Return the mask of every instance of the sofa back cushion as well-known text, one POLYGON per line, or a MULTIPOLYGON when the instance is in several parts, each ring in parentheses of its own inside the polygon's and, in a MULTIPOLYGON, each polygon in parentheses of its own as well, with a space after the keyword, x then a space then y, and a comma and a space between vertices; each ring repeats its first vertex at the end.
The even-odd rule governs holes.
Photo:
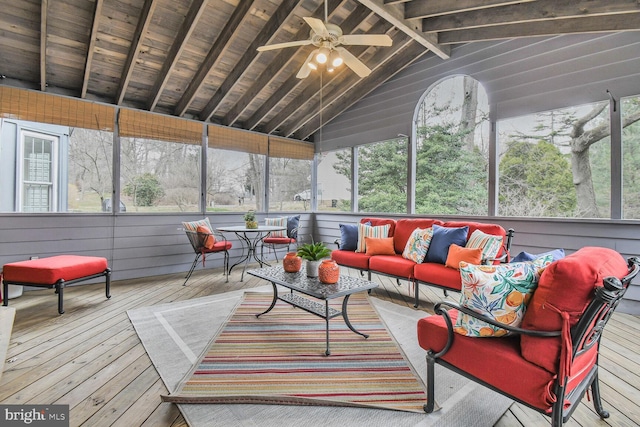
POLYGON ((362 218, 360 221, 361 224, 365 224, 369 222, 371 226, 380 226, 389 225, 388 236, 385 237, 393 237, 395 232, 396 221, 394 219, 382 218, 362 218))
MULTIPOLYGON (((505 229, 501 226, 497 224, 489 223, 474 222, 464 221, 448 221, 444 223, 444 227, 459 227, 468 226, 469 228, 467 239, 468 241, 474 231, 479 230, 487 234, 491 235, 502 236, 503 240, 503 246, 502 244, 499 253, 498 251, 497 257, 501 257, 504 252, 504 246, 506 243, 505 236, 506 238, 506 233, 505 229)), ((494 263, 499 265, 499 260, 494 263)))
POLYGON ((433 224, 442 225, 442 221, 434 219, 422 218, 404 218, 396 221, 395 230, 393 233, 395 253, 402 254, 412 233, 416 229, 426 229, 432 227, 433 224))
MULTIPOLYGON (((600 247, 584 247, 576 252, 549 265, 541 275, 537 288, 530 301, 522 323, 522 328, 548 331, 561 330, 563 322, 561 312, 569 314, 570 326, 574 326, 582 313, 593 297, 595 286, 602 286, 603 279, 609 276, 621 278, 628 274, 627 264, 622 256, 614 250, 600 247)), ((557 372, 561 346, 561 338, 539 338, 522 335, 521 340, 521 353, 524 358, 553 373, 557 372)))

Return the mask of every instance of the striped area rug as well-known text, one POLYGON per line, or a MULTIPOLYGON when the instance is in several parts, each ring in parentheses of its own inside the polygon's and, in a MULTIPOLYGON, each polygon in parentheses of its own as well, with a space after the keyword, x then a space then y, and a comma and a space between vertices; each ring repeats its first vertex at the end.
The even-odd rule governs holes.
MULTIPOLYGON (((199 360, 170 396, 163 396, 163 400, 178 403, 258 403, 286 405, 318 405, 363 407, 424 413, 423 408, 426 398, 424 385, 369 302, 367 294, 363 292, 350 297, 348 311, 349 319, 356 329, 370 336, 366 339, 350 331, 340 315, 330 321, 330 338, 331 356, 325 356, 325 320, 279 301, 272 311, 258 318, 254 315, 263 312, 270 304, 272 297, 267 294, 247 293, 217 336, 208 345, 199 360)), ((334 308, 341 309, 340 299, 334 308)))

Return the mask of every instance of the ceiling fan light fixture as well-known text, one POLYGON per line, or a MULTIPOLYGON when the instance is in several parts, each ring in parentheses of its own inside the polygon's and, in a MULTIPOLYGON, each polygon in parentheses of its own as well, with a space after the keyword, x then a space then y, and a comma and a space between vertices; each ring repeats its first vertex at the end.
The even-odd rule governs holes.
POLYGON ((333 68, 338 67, 343 64, 343 59, 337 51, 334 50, 330 53, 329 58, 329 63, 332 67, 333 68))
POLYGON ((307 65, 310 69, 315 71, 316 70, 318 69, 318 65, 312 60, 307 63, 307 65))
POLYGON ((326 63, 328 60, 330 55, 330 51, 327 47, 322 47, 318 49, 318 53, 316 54, 315 59, 317 63, 322 64, 326 63))

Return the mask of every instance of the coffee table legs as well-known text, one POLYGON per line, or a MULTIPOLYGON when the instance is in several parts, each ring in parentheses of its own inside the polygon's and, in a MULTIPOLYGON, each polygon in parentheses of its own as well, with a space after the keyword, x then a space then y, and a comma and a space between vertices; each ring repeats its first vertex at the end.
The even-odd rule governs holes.
POLYGON ((277 287, 275 283, 271 282, 271 283, 273 287, 273 299, 270 306, 265 311, 261 313, 256 315, 257 318, 264 314, 265 314, 272 310, 276 304, 276 303, 278 299, 278 292, 277 287))
POLYGON ((344 322, 351 331, 362 336, 366 339, 370 336, 357 330, 350 322, 347 312, 348 302, 350 295, 345 296, 342 303, 342 312, 338 311, 330 307, 329 300, 324 300, 324 309, 320 303, 297 295, 292 292, 289 294, 283 294, 280 298, 276 283, 272 282, 273 290, 273 298, 269 307, 264 312, 255 315, 258 317, 271 311, 275 306, 279 299, 291 305, 302 309, 317 316, 325 319, 325 332, 326 346, 325 355, 328 356, 331 354, 330 347, 330 320, 337 316, 342 315, 344 322))
POLYGON ((342 305, 342 315, 346 325, 348 326, 350 330, 364 337, 364 338, 368 338, 370 336, 355 329, 349 320, 347 312, 348 301, 350 296, 350 294, 344 297, 342 305))

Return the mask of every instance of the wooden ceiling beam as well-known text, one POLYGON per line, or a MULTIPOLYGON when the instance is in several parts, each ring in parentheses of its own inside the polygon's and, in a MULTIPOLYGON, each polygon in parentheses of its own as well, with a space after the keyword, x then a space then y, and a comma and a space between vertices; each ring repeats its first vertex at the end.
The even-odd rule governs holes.
MULTIPOLYGON (((261 74, 259 77, 236 103, 222 120, 222 124, 229 126, 233 125, 261 91, 271 83, 275 77, 281 73, 287 65, 293 62, 305 49, 305 47, 300 47, 295 49, 282 49, 261 74)), ((301 27, 292 40, 304 40, 309 37, 310 29, 306 23, 303 21, 301 27)), ((330 19, 335 10, 346 0, 330 0, 328 3, 328 15, 330 19)), ((321 4, 312 15, 313 17, 324 20, 324 4, 321 4)))
POLYGON ((640 27, 640 13, 615 14, 614 15, 576 18, 560 19, 549 21, 534 22, 487 27, 464 30, 443 32, 437 35, 441 44, 453 44, 492 40, 540 36, 549 36, 561 34, 613 32, 626 31, 638 31, 640 27))
POLYGON ((142 44, 143 35, 147 33, 153 13, 158 3, 153 0, 145 0, 141 12, 136 29, 133 36, 132 41, 121 77, 115 100, 115 105, 121 105, 123 100, 133 72, 134 66, 142 44))
MULTIPOLYGON (((264 102, 252 116, 244 124, 245 128, 252 130, 258 126, 262 121, 278 104, 282 102, 289 93, 301 86, 304 88, 309 84, 307 79, 298 79, 293 73, 278 89, 268 100, 264 102)), ((359 25, 371 14, 370 10, 364 6, 355 9, 341 25, 341 29, 347 34, 351 33, 359 25)), ((299 61, 300 67, 304 62, 305 58, 300 56, 299 61)), ((264 131, 264 129, 259 130, 264 131)))
POLYGON ((48 0, 42 0, 41 4, 40 29, 40 90, 44 92, 47 86, 46 77, 46 57, 47 35, 47 16, 48 0))
POLYGON ((435 32, 457 30, 465 28, 474 28, 548 20, 608 15, 633 11, 640 11, 640 4, 635 0, 610 0, 607 4, 590 0, 540 0, 533 3, 525 3, 501 7, 496 13, 487 13, 483 11, 460 12, 454 15, 446 15, 423 19, 423 32, 435 32))
POLYGON ((268 43, 274 36, 277 31, 292 14, 294 10, 297 6, 297 2, 289 1, 284 1, 280 5, 251 43, 236 65, 232 69, 223 82, 217 89, 203 110, 199 113, 199 118, 204 121, 209 120, 215 112, 219 105, 232 90, 233 86, 238 83, 244 73, 255 61, 258 55, 257 48, 268 43))
MULTIPOLYGON (((323 126, 345 111, 376 88, 391 78, 400 71, 414 62, 426 53, 423 46, 410 39, 407 45, 406 43, 401 50, 397 52, 382 66, 377 67, 368 78, 356 82, 346 94, 330 104, 323 110, 323 126)), ((310 121, 296 133, 301 140, 305 139, 320 129, 319 117, 317 115, 315 120, 310 121)))
POLYGON ((205 10, 209 0, 194 0, 168 53, 165 61, 151 91, 151 98, 148 103, 147 108, 151 111, 155 108, 168 81, 171 72, 175 66, 182 53, 198 22, 205 10))
POLYGON ((80 98, 85 98, 87 93, 89 81, 90 80, 91 68, 93 60, 100 18, 102 11, 104 0, 96 0, 93 18, 86 59, 80 98))
POLYGON ((229 42, 242 21, 245 17, 255 1, 251 0, 241 0, 238 5, 222 30, 216 39, 213 45, 176 106, 173 113, 177 116, 182 116, 187 110, 205 80, 229 42))
MULTIPOLYGON (((383 0, 357 0, 361 3, 369 8, 374 12, 390 23, 433 52, 442 59, 448 59, 450 56, 450 48, 439 44, 435 35, 423 33, 420 21, 412 21, 405 19, 405 4, 384 4, 383 0)), ((448 0, 449 4, 454 3, 450 0, 448 0)))
POLYGON ((471 11, 475 11, 490 8, 500 7, 514 4, 530 2, 534 2, 537 0, 444 0, 414 0, 405 5, 404 14, 404 18, 408 20, 420 19, 442 15, 455 14, 471 11))

